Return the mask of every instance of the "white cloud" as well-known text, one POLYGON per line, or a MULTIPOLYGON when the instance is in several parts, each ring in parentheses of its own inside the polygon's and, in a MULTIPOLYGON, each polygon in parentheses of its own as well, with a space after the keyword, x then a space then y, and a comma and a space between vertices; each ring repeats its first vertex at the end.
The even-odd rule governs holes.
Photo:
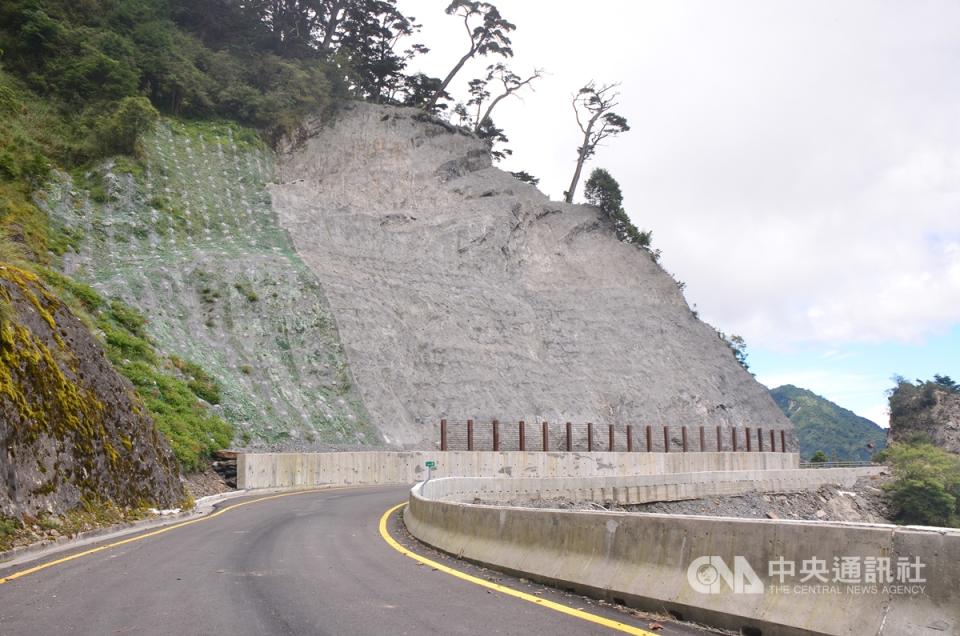
MULTIPOLYGON (((955 68, 960 49, 954 26, 960 22, 960 5, 954 2, 895 3, 814 1, 802 2, 594 2, 588 12, 578 3, 501 0, 496 6, 519 27, 514 37, 518 72, 544 65, 551 73, 532 94, 503 104, 495 117, 510 137, 515 154, 506 167, 542 176, 542 189, 556 197, 568 186, 577 140, 568 95, 589 78, 623 81, 621 113, 629 118, 633 130, 608 144, 588 167, 606 166, 624 187, 626 208, 640 227, 652 229, 666 266, 688 284, 688 295, 706 318, 728 332, 743 334, 751 346, 772 348, 797 342, 916 341, 960 322, 960 77, 955 68)), ((462 27, 437 6, 409 0, 400 4, 426 24, 423 38, 435 51, 423 62, 426 71, 443 76, 465 45, 462 27)), ((455 82, 459 91, 489 60, 472 64, 455 82)))

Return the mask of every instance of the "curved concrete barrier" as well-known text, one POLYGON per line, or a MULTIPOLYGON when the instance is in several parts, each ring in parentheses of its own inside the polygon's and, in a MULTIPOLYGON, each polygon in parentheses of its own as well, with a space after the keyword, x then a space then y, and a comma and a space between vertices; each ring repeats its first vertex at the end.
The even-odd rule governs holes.
POLYGON ((799 455, 795 453, 763 452, 692 452, 688 453, 492 451, 359 451, 353 452, 299 453, 242 453, 237 456, 237 488, 248 489, 308 486, 324 484, 414 483, 425 478, 425 461, 436 461, 435 477, 588 477, 741 470, 791 469, 799 467, 799 455))
MULTIPOLYGON (((414 487, 403 519, 415 537, 446 552, 524 576, 644 609, 669 612, 675 616, 757 636, 815 634, 858 636, 863 634, 902 635, 907 634, 960 635, 960 531, 887 525, 737 519, 692 516, 573 511, 511 507, 465 503, 474 500, 497 500, 498 487, 516 489, 516 480, 450 479, 437 479, 414 487), (862 572, 857 583, 832 584, 834 558, 838 565, 847 562, 884 564, 887 558, 895 576, 899 559, 923 565, 918 573, 924 580, 922 592, 910 582, 864 583, 862 572), (795 575, 781 579, 771 572, 771 563, 794 564, 795 575), (821 573, 801 582, 803 569, 821 573)), ((849 480, 857 474, 824 476, 824 471, 802 471, 806 474, 793 476, 794 484, 809 478, 812 486, 836 478, 849 480)), ((711 489, 714 476, 663 475, 668 483, 698 483, 711 489)), ((569 492, 584 491, 583 484, 570 483, 569 492)), ((781 475, 767 481, 768 486, 791 475, 781 475)), ((681 499, 698 490, 690 485, 681 499)), ((504 490, 503 501, 514 497, 504 490)), ((730 474, 725 484, 737 483, 730 474)), ((593 493, 605 498, 602 488, 593 493)))

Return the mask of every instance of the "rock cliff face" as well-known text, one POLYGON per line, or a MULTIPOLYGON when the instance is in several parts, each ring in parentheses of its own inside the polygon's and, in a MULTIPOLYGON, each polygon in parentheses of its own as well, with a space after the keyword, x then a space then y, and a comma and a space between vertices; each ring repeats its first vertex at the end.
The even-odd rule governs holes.
POLYGON ((641 249, 618 241, 611 226, 594 207, 551 202, 536 189, 491 166, 486 144, 470 135, 431 120, 415 110, 355 104, 330 127, 316 126, 304 141, 285 150, 278 165, 279 183, 272 188, 273 204, 298 253, 323 286, 365 408, 388 444, 414 446, 435 442, 438 418, 615 423, 793 429, 766 391, 737 362, 715 332, 692 314, 675 282, 641 249))
POLYGON ((96 340, 78 319, 30 274, 6 265, 0 265, 0 437, 3 441, 0 483, 0 518, 47 511, 61 514, 84 501, 109 500, 121 506, 153 505, 170 508, 184 496, 173 455, 136 398, 131 385, 114 371, 96 340))
POLYGON ((902 381, 890 396, 890 410, 891 414, 888 438, 890 442, 907 441, 917 438, 926 439, 951 452, 960 454, 960 394, 950 391, 931 382, 918 385, 902 381))

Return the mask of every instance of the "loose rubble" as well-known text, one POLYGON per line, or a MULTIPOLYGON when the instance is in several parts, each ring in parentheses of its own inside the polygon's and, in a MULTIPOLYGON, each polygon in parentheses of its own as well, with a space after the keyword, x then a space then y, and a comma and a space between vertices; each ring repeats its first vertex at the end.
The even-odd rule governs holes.
MULTIPOLYGON (((655 502, 633 505, 602 504, 594 502, 575 502, 568 500, 538 500, 512 501, 507 504, 513 506, 577 510, 718 516, 739 518, 800 520, 878 523, 891 523, 891 512, 883 497, 882 485, 890 479, 887 475, 860 478, 851 489, 833 485, 825 485, 810 491, 775 493, 753 493, 675 501, 655 502)), ((473 503, 499 504, 477 500, 473 503)))

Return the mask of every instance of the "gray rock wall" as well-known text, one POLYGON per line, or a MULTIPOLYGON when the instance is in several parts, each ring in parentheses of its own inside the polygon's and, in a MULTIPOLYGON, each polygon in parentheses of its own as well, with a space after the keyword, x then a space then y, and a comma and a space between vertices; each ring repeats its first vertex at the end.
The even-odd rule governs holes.
POLYGON ((135 395, 131 384, 113 370, 99 343, 80 320, 32 275, 8 265, 0 265, 0 435, 5 447, 0 452, 0 518, 47 512, 61 514, 82 504, 109 501, 121 506, 138 507, 145 504, 166 508, 178 505, 184 493, 174 455, 135 395))
POLYGON ((305 143, 285 149, 278 166, 278 184, 271 188, 279 223, 290 232, 297 252, 322 284, 365 407, 387 443, 410 447, 434 443, 438 418, 566 421, 646 425, 737 426, 793 430, 765 390, 737 362, 713 329, 695 318, 673 280, 640 248, 620 242, 596 208, 552 202, 536 189, 491 166, 486 144, 470 135, 428 120, 416 110, 355 104, 330 127, 315 126, 305 143))

